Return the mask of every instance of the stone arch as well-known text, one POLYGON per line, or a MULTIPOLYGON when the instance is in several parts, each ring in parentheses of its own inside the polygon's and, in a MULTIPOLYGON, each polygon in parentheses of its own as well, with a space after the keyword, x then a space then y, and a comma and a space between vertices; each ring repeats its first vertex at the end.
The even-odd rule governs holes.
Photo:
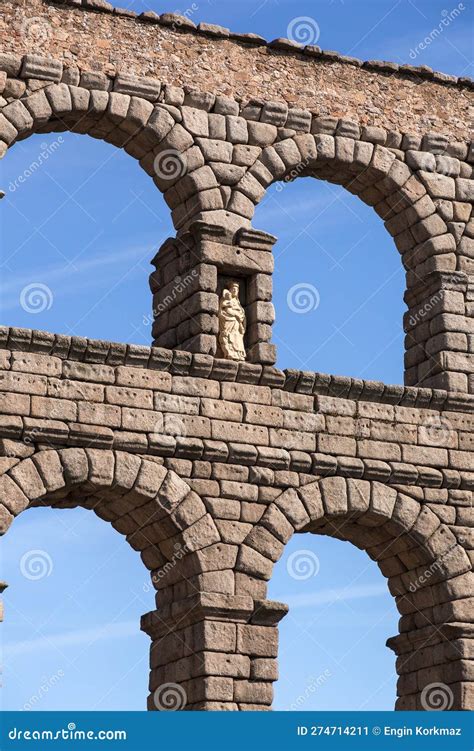
MULTIPOLYGON (((199 607, 220 590, 218 583, 213 587, 208 578, 200 579, 198 574, 211 568, 211 575, 218 579, 223 563, 221 552, 223 547, 219 530, 200 497, 172 470, 155 461, 127 452, 87 448, 41 449, 30 457, 13 464, 0 478, 0 536, 6 532, 16 516, 28 507, 45 505, 60 508, 82 507, 91 510, 114 527, 140 555, 149 571, 160 602, 160 610, 144 614, 140 628, 153 638, 150 650, 150 682, 156 681, 156 665, 175 660, 176 642, 182 649, 185 642, 178 629, 188 625, 177 602, 175 611, 173 595, 183 598, 186 613, 189 599, 198 622, 188 638, 196 639, 195 631, 200 629, 199 607), (179 633, 171 644, 175 627, 179 633)), ((188 664, 183 676, 191 680, 186 681, 187 704, 192 703, 193 692, 201 690, 201 679, 196 677, 188 664)), ((168 708, 167 704, 160 705, 152 694, 148 700, 149 709, 168 708)), ((193 654, 197 647, 189 647, 190 659, 194 658, 193 666, 201 656, 193 654)))
POLYGON ((407 270, 414 270, 430 256, 430 249, 426 243, 428 239, 444 236, 445 252, 453 252, 456 247, 455 239, 440 215, 421 178, 396 154, 396 150, 358 138, 321 133, 311 134, 306 133, 289 137, 262 148, 261 154, 235 187, 228 208, 243 211, 244 205, 247 209, 246 217, 252 219, 255 208, 271 184, 278 181, 292 181, 300 177, 313 177, 341 185, 374 209, 384 222, 386 229, 393 238, 407 270), (432 216, 429 227, 426 222, 432 216))
MULTIPOLYGON (((181 125, 182 118, 178 109, 162 104, 154 104, 144 97, 96 88, 69 85, 65 83, 50 83, 45 86, 43 80, 41 88, 9 103, 1 109, 2 118, 1 138, 7 147, 36 133, 44 133, 68 131, 91 136, 123 149, 138 162, 162 193, 169 207, 174 210, 179 204, 181 216, 191 217, 194 209, 199 207, 199 192, 202 188, 199 174, 188 181, 187 191, 181 200, 173 189, 176 181, 200 167, 204 160, 195 146, 195 137, 181 125), (186 200, 192 199, 191 203, 186 207, 186 200)), ((206 187, 217 189, 217 183, 214 177, 210 186, 208 174, 206 187)))
MULTIPOLYGON (((406 333, 405 384, 472 393, 472 363, 467 336, 472 280, 472 167, 465 143, 448 143, 447 137, 431 133, 421 137, 365 126, 349 120, 317 116, 308 111, 271 102, 248 104, 212 93, 186 90, 145 77, 83 73, 64 67, 63 62, 26 54, 19 65, 20 79, 0 113, 0 155, 13 143, 33 133, 63 130, 85 133, 120 147, 137 160, 163 194, 179 237, 171 254, 168 240, 154 259, 168 269, 171 280, 190 270, 189 264, 204 259, 209 264, 249 278, 261 266, 261 251, 269 243, 250 227, 255 208, 272 182, 308 175, 338 183, 370 205, 383 220, 402 257, 406 278, 404 329, 406 333), (243 243, 246 250, 254 251, 246 267, 238 250, 217 249, 215 256, 192 238, 194 227, 203 222, 232 236, 231 245, 243 243)), ((194 281, 198 294, 193 302, 196 321, 167 309, 173 327, 160 318, 159 326, 177 331, 158 331, 159 344, 205 353, 215 351, 215 301, 198 295, 201 290, 214 294, 217 281, 213 272, 194 281)), ((273 316, 271 305, 271 280, 265 278, 259 286, 255 280, 256 306, 252 313, 253 328, 251 361, 265 364, 276 361, 274 347, 269 346, 273 316)), ((165 297, 168 277, 158 282, 165 297)), ((158 310, 161 298, 159 291, 156 295, 158 310)))
POLYGON ((380 483, 334 476, 317 480, 297 489, 286 489, 267 508, 258 523, 247 536, 240 547, 236 568, 242 578, 236 584, 245 592, 255 579, 263 597, 261 585, 271 578, 273 566, 282 554, 285 545, 295 532, 310 532, 327 535, 351 542, 368 553, 388 580, 388 586, 400 613, 399 634, 386 642, 397 653, 398 690, 397 709, 426 709, 422 699, 423 688, 435 682, 441 682, 449 686, 452 708, 461 708, 466 705, 465 695, 468 688, 469 670, 462 638, 468 634, 469 610, 471 606, 472 578, 471 565, 467 553, 451 531, 431 509, 394 488, 380 483))
POLYGON ((472 175, 472 166, 446 156, 440 145, 435 154, 409 149, 402 151, 397 140, 389 147, 391 133, 383 134, 380 143, 361 140, 359 125, 341 120, 336 128, 333 121, 325 133, 325 117, 312 121, 311 132, 284 137, 263 148, 259 157, 233 189, 227 208, 252 220, 256 206, 272 182, 296 180, 300 176, 311 176, 341 185, 373 208, 383 221, 399 252, 406 272, 406 287, 404 298, 408 308, 403 321, 405 333, 405 384, 457 391, 473 391, 468 381, 473 362, 464 343, 460 338, 459 356, 449 352, 447 341, 457 329, 451 313, 467 319, 470 315, 469 290, 472 285, 472 243, 470 225, 464 221, 452 222, 459 207, 467 219, 472 216, 472 179, 453 179, 454 174, 472 175), (438 316, 444 316, 444 323, 430 321, 438 316), (454 202, 455 195, 462 201, 454 202))
POLYGON ((128 452, 86 448, 43 449, 11 466, 0 478, 0 534, 5 533, 17 515, 29 507, 42 505, 58 508, 71 508, 79 506, 93 511, 125 536, 130 546, 139 552, 145 565, 154 575, 169 561, 183 560, 187 554, 192 558, 202 547, 221 540, 219 532, 198 495, 173 471, 152 460, 128 452))
MULTIPOLYGON (((406 268, 414 270, 431 255, 455 250, 456 242, 418 173, 407 164, 404 152, 397 149, 402 135, 393 133, 394 148, 360 138, 360 126, 347 120, 341 130, 327 129, 306 111, 290 117, 292 127, 277 127, 267 122, 255 122, 238 102, 226 97, 215 113, 209 111, 214 96, 198 93, 187 102, 183 93, 165 95, 166 101, 158 101, 160 85, 152 79, 130 79, 119 91, 111 90, 112 83, 105 77, 89 75, 75 85, 57 81, 56 61, 41 58, 42 75, 54 81, 30 78, 26 93, 8 102, 1 110, 1 151, 34 133, 70 131, 89 135, 121 148, 136 159, 164 195, 177 230, 184 232, 197 218, 235 228, 250 225, 256 206, 271 183, 281 180, 292 180, 299 176, 312 176, 342 185, 375 209, 394 238, 406 268), (434 250, 425 243, 441 236, 434 250), (248 150, 248 154, 237 152, 235 146, 248 150)), ((384 131, 377 140, 391 143, 384 131)))

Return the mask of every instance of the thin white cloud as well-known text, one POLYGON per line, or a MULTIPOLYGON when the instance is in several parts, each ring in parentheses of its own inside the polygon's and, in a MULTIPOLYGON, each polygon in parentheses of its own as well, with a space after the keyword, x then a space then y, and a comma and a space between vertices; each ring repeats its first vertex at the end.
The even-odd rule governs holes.
POLYGON ((136 246, 119 251, 112 249, 99 255, 79 260, 70 264, 65 263, 47 268, 30 269, 27 273, 9 274, 0 286, 1 302, 1 307, 3 311, 14 309, 19 305, 19 295, 24 286, 33 282, 39 282, 49 285, 54 295, 64 296, 73 290, 77 291, 81 284, 80 276, 87 275, 82 283, 89 289, 94 284, 104 284, 104 276, 100 274, 93 275, 90 272, 112 265, 116 268, 129 261, 137 265, 137 269, 140 270, 139 262, 147 263, 153 257, 155 244, 151 246, 136 246))
POLYGON ((88 646, 102 639, 123 639, 132 637, 141 633, 139 620, 118 622, 70 632, 55 634, 48 633, 48 637, 38 637, 33 639, 3 644, 3 661, 6 663, 14 657, 33 652, 44 653, 44 651, 56 648, 58 649, 84 645, 88 646))
POLYGON ((274 598, 289 605, 290 608, 302 608, 323 605, 352 600, 357 600, 385 596, 389 594, 387 584, 383 583, 378 584, 355 586, 348 588, 323 589, 319 591, 297 594, 293 594, 289 593, 280 595, 274 595, 274 598))
POLYGON ((323 195, 302 198, 301 192, 291 191, 288 186, 284 186, 283 190, 275 195, 270 194, 263 204, 257 205, 256 214, 256 218, 260 223, 264 220, 280 220, 282 224, 287 225, 290 217, 293 218, 293 214, 298 214, 305 213, 309 219, 316 212, 326 208, 334 201, 334 197, 327 193, 323 195))
POLYGON ((404 35, 390 39, 384 39, 382 43, 373 45, 371 57, 377 59, 384 59, 416 66, 426 64, 438 70, 456 75, 470 75, 466 69, 470 56, 469 52, 472 46, 472 30, 469 22, 472 16, 462 15, 452 21, 439 35, 430 38, 433 29, 437 29, 444 16, 435 14, 429 19, 421 20, 421 25, 414 27, 404 35), (424 48, 419 47, 420 43, 424 43, 424 48), (426 44, 427 38, 432 40, 426 44))
POLYGON ((5 538, 2 542, 2 546, 9 549, 10 555, 14 555, 16 550, 24 550, 26 544, 35 545, 39 539, 42 545, 52 544, 55 548, 51 552, 62 550, 64 546, 70 545, 71 540, 76 539, 79 544, 81 534, 87 533, 89 540, 91 535, 102 535, 104 532, 114 534, 117 539, 122 538, 113 529, 109 523, 101 519, 88 509, 82 507, 62 509, 47 507, 30 508, 14 519, 13 526, 14 534, 5 538))

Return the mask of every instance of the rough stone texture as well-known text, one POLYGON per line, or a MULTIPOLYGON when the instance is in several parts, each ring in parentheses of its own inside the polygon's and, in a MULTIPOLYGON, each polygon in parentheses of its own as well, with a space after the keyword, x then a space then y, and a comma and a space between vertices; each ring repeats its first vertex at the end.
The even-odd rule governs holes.
MULTIPOLYGON (((171 210, 178 237, 165 242, 154 261, 158 269, 151 279, 155 322, 153 341, 161 346, 215 355, 218 297, 224 278, 236 277, 243 282, 248 328, 246 341, 249 362, 266 365, 275 362, 276 352, 270 338, 274 312, 271 302, 272 246, 276 239, 251 227, 256 204, 261 201, 269 184, 309 176, 340 184, 375 209, 393 238, 406 271, 405 383, 474 394, 472 351, 473 232, 471 215, 474 190, 468 144, 430 131, 419 137, 380 126, 365 126, 333 110, 332 117, 275 102, 251 106, 239 100, 165 84, 155 78, 83 70, 74 77, 61 61, 30 53, 18 58, 3 53, 0 64, 12 85, 0 113, 0 152, 32 133, 70 129, 89 134, 124 148, 154 180, 171 210), (7 74, 19 69, 26 81, 7 74)), ((69 15, 83 21, 93 17, 82 11, 45 6, 42 11, 69 15)), ((462 115, 464 102, 470 92, 456 87, 456 112, 462 115)), ((378 73, 385 87, 398 85, 397 80, 378 73)), ((138 22, 117 18, 136 29, 138 22)), ((451 89, 443 86, 443 103, 451 89)), ((105 13, 94 18, 109 18, 105 13)))
POLYGON ((61 2, 37 0, 3 0, 0 33, 3 52, 17 54, 40 50, 42 55, 60 60, 68 67, 90 70, 93 59, 95 69, 110 74, 122 71, 128 75, 147 76, 171 85, 185 86, 214 94, 224 100, 226 96, 247 101, 256 99, 274 103, 262 109, 262 122, 281 124, 285 111, 285 104, 321 115, 358 121, 367 128, 383 127, 387 130, 403 130, 421 136, 430 131, 437 131, 460 140, 468 138, 469 81, 434 73, 427 67, 414 67, 360 60, 322 51, 316 46, 301 47, 288 43, 267 45, 265 40, 233 34, 216 35, 203 23, 197 30, 191 18, 179 17, 170 23, 169 14, 136 17, 134 13, 106 12, 94 13, 76 0, 61 2), (39 18, 43 24, 39 27, 24 20, 39 18))
POLYGON ((102 0, 3 0, 0 22, 0 85, 0 153, 32 133, 72 130, 106 140, 134 157, 163 193, 178 234, 159 249, 150 279, 154 319, 152 348, 0 327, 0 534, 30 505, 85 506, 110 523, 139 551, 157 592, 157 610, 144 616, 141 627, 152 637, 149 709, 160 709, 160 687, 178 683, 183 706, 196 710, 268 710, 277 673, 277 625, 287 606, 266 599, 267 580, 293 533, 307 531, 348 539, 377 561, 401 614, 399 633, 388 642, 397 655, 398 709, 421 709, 424 686, 439 680, 449 686, 454 710, 474 707, 467 648, 471 634, 473 457, 472 448, 474 390, 473 151, 467 140, 472 83, 421 68, 353 59, 278 39, 271 43, 171 14, 136 14, 117 10, 102 0), (283 372, 273 367, 276 353, 271 343, 273 248, 275 238, 251 226, 255 207, 273 182, 310 176, 344 186, 377 211, 394 240, 406 272, 406 386, 291 370, 283 372), (246 363, 215 358, 218 295, 228 277, 239 279, 248 322, 246 363))
POLYGON ((436 679, 446 684, 453 697, 453 708, 472 708, 463 650, 454 646, 469 639, 472 543, 474 466, 468 440, 473 428, 473 395, 380 384, 216 359, 209 355, 57 336, 45 332, 2 328, 0 334, 4 368, 0 372, 0 390, 8 405, 0 421, 0 522, 3 532, 28 505, 85 506, 113 525, 141 555, 157 591, 157 610, 143 616, 142 627, 152 638, 149 709, 160 709, 160 689, 164 684, 177 683, 186 709, 266 709, 271 705, 278 649, 277 624, 287 611, 286 605, 266 600, 266 585, 287 541, 296 531, 326 534, 354 543, 377 561, 400 611, 400 633, 388 642, 397 655, 399 709, 422 709, 422 689, 436 679), (275 446, 275 430, 285 438, 275 446))

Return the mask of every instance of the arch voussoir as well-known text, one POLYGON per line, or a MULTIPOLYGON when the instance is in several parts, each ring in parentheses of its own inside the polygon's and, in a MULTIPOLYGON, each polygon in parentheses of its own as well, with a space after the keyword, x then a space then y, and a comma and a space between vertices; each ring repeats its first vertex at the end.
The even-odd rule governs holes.
POLYGON ((7 474, 3 474, 0 478, 0 502, 3 508, 4 530, 10 525, 6 526, 8 520, 12 521, 14 517, 26 508, 29 504, 29 500, 23 491, 13 478, 7 474))
POLYGON ((386 642, 398 655, 397 670, 399 675, 397 708, 422 709, 420 695, 432 675, 440 676, 453 692, 455 705, 462 706, 464 700, 455 698, 456 681, 466 674, 462 661, 462 652, 445 659, 446 629, 456 628, 462 633, 472 607, 472 575, 469 557, 447 525, 427 506, 382 483, 333 476, 316 480, 294 491, 285 491, 268 506, 260 521, 244 540, 240 548, 236 566, 237 576, 246 576, 243 580, 236 578, 236 591, 240 592, 252 579, 265 584, 271 577, 273 567, 293 531, 312 531, 349 541, 367 552, 378 565, 385 577, 400 614, 400 634, 386 642))
POLYGON ((112 487, 114 482, 114 477, 115 457, 113 451, 105 451, 98 449, 92 449, 88 448, 85 450, 89 466, 88 471, 88 483, 96 489, 108 489, 112 487))
POLYGON ((37 501, 45 495, 47 491, 39 472, 31 458, 28 458, 8 470, 8 475, 13 479, 23 492, 30 502, 37 501))
POLYGON ((309 522, 310 518, 303 502, 299 497, 297 493, 294 489, 290 488, 282 493, 274 502, 277 507, 285 516, 288 521, 295 530, 299 530, 306 526, 309 522))
POLYGON ((14 519, 14 516, 7 508, 2 502, 0 505, 0 536, 6 533, 14 519))
POLYGON ((64 478, 63 469, 58 451, 43 450, 32 455, 32 460, 38 471, 45 489, 49 493, 53 493, 64 487, 64 478))
POLYGON ((156 562, 174 554, 177 544, 188 554, 222 541, 217 527, 198 495, 176 474, 159 463, 122 452, 103 449, 82 449, 66 448, 42 450, 16 464, 0 477, 0 521, 2 532, 6 531, 16 515, 31 505, 50 505, 63 508, 81 506, 91 509, 103 519, 111 522, 115 529, 125 535, 133 548, 142 552, 149 549, 144 558, 155 566, 156 562), (160 551, 152 553, 153 545, 160 551))
POLYGON ((89 466, 85 449, 81 448, 68 448, 64 449, 59 449, 58 453, 63 469, 64 478, 66 487, 80 484, 86 481, 88 477, 89 466))

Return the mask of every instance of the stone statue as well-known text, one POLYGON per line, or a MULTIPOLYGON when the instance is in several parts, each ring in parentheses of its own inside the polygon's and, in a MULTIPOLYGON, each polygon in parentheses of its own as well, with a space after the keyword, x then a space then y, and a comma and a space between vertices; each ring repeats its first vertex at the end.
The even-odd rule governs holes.
POLYGON ((223 290, 219 306, 219 344, 223 357, 231 360, 242 361, 246 360, 246 353, 244 345, 244 336, 246 328, 246 318, 244 310, 239 299, 239 286, 238 282, 234 281, 229 284, 228 288, 223 290))

